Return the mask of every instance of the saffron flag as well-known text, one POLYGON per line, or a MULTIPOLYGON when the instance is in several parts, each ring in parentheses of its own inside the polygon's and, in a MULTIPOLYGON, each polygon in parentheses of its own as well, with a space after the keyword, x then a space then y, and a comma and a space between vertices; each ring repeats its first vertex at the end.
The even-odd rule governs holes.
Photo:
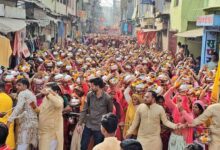
POLYGON ((217 70, 214 82, 212 91, 211 98, 212 103, 216 103, 219 102, 219 93, 220 79, 220 61, 219 61, 217 70))

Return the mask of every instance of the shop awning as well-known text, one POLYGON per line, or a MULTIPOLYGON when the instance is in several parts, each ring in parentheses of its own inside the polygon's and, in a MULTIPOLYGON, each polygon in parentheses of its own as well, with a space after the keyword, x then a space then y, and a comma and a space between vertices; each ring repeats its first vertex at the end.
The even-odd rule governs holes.
POLYGON ((0 18, 0 32, 7 34, 7 33, 12 32, 18 31, 26 27, 26 23, 25 20, 14 19, 8 18, 0 18))
POLYGON ((206 11, 211 10, 220 10, 220 7, 218 6, 212 6, 210 7, 206 7, 202 9, 206 11))
POLYGON ((39 7, 44 9, 47 8, 46 5, 41 2, 42 1, 36 0, 22 0, 25 2, 33 3, 39 7))
POLYGON ((175 34, 175 36, 188 38, 192 38, 201 37, 203 34, 203 28, 199 28, 199 29, 190 30, 183 32, 182 32, 175 34))
POLYGON ((143 32, 156 32, 161 30, 155 29, 142 29, 143 32))

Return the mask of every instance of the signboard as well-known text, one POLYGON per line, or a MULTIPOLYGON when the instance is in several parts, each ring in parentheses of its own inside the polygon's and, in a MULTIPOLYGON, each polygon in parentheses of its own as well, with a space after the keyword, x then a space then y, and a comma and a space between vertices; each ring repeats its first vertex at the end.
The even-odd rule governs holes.
POLYGON ((197 26, 220 26, 220 15, 216 15, 212 14, 214 15, 209 15, 201 16, 197 18, 197 24, 196 22, 197 26))
POLYGON ((217 37, 217 33, 215 32, 206 32, 206 37, 205 52, 205 63, 207 63, 211 60, 211 56, 216 50, 217 37))
POLYGON ((197 18, 197 26, 212 26, 214 23, 214 15, 207 15, 205 16, 201 16, 197 18))
POLYGON ((5 17, 9 18, 13 18, 24 19, 26 18, 26 13, 25 9, 17 8, 15 7, 5 6, 5 17))
POLYGON ((0 4, 0 14, 1 18, 3 16, 5 16, 5 11, 4 4, 0 4))

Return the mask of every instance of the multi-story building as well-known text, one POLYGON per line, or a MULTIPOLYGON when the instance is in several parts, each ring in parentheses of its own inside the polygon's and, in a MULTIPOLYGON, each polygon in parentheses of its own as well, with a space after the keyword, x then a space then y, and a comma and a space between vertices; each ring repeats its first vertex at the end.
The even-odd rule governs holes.
POLYGON ((137 36, 138 39, 140 34, 145 35, 140 37, 145 37, 146 39, 141 40, 141 41, 149 46, 156 45, 158 49, 168 49, 168 39, 169 33, 168 35, 169 20, 169 16, 170 0, 121 0, 121 30, 123 34, 132 35, 137 36))
POLYGON ((157 39, 158 47, 161 49, 165 50, 172 49, 172 44, 173 40, 172 33, 169 32, 170 20, 170 13, 169 15, 171 0, 155 0, 154 12, 155 14, 155 25, 157 32, 157 39))
POLYGON ((204 0, 204 5, 203 9, 204 15, 199 16, 197 19, 197 26, 203 29, 202 43, 201 58, 201 65, 205 64, 209 62, 213 53, 216 52, 219 54, 220 48, 220 1, 218 0, 204 0))
POLYGON ((17 7, 17 1, 15 0, 0 0, 0 32, 6 34, 10 32, 15 32, 20 30, 24 28, 25 28, 26 24, 25 20, 26 18, 26 13, 24 7, 17 7))
MULTIPOLYGON (((58 20, 56 23, 57 25, 57 31, 56 33, 58 37, 64 41, 63 39, 64 39, 68 36, 73 37, 74 32, 73 25, 72 26, 73 20, 74 20, 77 13, 76 6, 76 0, 41 0, 42 4, 43 4, 46 6, 46 10, 49 10, 47 14, 48 14, 52 17, 58 20)), ((50 25, 47 30, 53 30, 50 25)))
MULTIPOLYGON (((38 35, 42 36, 45 40, 51 41, 51 38, 62 37, 62 39, 66 38, 68 35, 71 36, 73 35, 73 20, 75 19, 76 15, 76 0, 17 0, 1 0, 0 3, 0 12, 4 12, 4 14, 0 15, 0 16, 5 18, 0 20, 3 22, 6 18, 8 18, 19 19, 17 24, 19 24, 23 25, 23 29, 27 24, 27 33, 33 36, 38 35)), ((11 23, 14 20, 10 20, 11 23)), ((14 27, 18 27, 20 26, 16 26, 14 27)))
MULTIPOLYGON (((177 42, 174 42, 176 45, 178 41, 185 45, 186 49, 188 49, 190 53, 194 55, 194 57, 200 56, 201 54, 201 48, 202 42, 201 37, 203 33, 203 30, 198 28, 196 24, 197 17, 204 14, 203 10, 204 4, 204 0, 173 0, 171 1, 170 14, 170 18, 171 22, 170 27, 170 31, 177 36, 177 42)), ((175 44, 174 47, 172 48, 175 48, 175 44)), ((171 49, 174 50, 176 49, 171 49)))
POLYGON ((136 20, 135 21, 136 17, 137 16, 133 17, 133 15, 136 4, 137 1, 135 0, 121 0, 120 6, 121 8, 121 12, 120 10, 121 14, 121 33, 127 35, 134 35, 135 37, 135 32, 134 32, 136 20))

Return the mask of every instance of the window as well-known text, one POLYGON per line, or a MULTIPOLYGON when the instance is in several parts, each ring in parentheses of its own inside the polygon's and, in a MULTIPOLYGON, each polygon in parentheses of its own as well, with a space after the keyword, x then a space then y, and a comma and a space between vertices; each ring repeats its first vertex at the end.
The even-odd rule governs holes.
POLYGON ((63 4, 66 5, 68 4, 68 0, 63 0, 63 4))
POLYGON ((174 6, 178 6, 179 4, 179 0, 175 0, 174 5, 174 6))

